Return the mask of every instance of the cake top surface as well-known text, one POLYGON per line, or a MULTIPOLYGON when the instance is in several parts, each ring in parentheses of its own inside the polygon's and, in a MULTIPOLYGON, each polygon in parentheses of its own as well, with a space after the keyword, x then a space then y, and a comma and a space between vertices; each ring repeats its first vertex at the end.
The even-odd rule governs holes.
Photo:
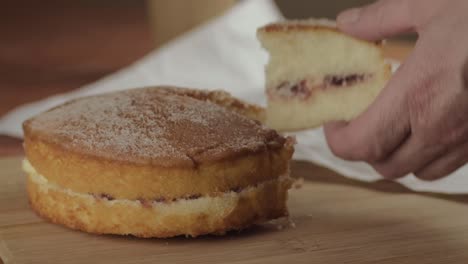
POLYGON ((281 148, 286 140, 273 130, 264 127, 260 122, 239 114, 255 108, 231 97, 226 93, 218 91, 207 91, 170 87, 149 87, 80 98, 51 109, 24 122, 23 126, 26 138, 37 139, 57 146, 71 152, 109 160, 143 164, 150 164, 167 167, 180 166, 197 166, 198 164, 230 158, 243 154, 263 151, 269 148, 281 148))
POLYGON ((314 19, 310 19, 298 20, 285 20, 268 24, 260 28, 259 27, 259 32, 274 32, 295 31, 321 30, 327 30, 338 31, 335 21, 330 20, 326 19, 314 19))

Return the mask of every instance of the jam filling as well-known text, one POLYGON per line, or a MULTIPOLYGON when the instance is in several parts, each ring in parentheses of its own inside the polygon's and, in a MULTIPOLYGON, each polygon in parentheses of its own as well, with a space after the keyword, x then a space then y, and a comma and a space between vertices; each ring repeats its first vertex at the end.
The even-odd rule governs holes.
POLYGON ((116 199, 112 196, 106 193, 101 193, 99 194, 91 194, 97 199, 101 199, 111 201, 116 199))
MULTIPOLYGON (((137 199, 142 205, 144 207, 148 207, 148 208, 152 206, 152 203, 160 203, 175 202, 179 200, 193 200, 202 197, 202 195, 200 194, 191 194, 193 195, 184 196, 184 197, 168 199, 163 197, 159 197, 152 199, 141 198, 137 199)), ((112 196, 106 193, 101 193, 99 194, 91 194, 98 200, 103 200, 112 201, 116 199, 112 196)), ((235 190, 231 190, 239 193, 241 189, 239 187, 239 191, 235 190)))
POLYGON ((193 194, 191 195, 185 196, 180 198, 176 198, 168 199, 163 197, 159 197, 154 199, 145 199, 143 198, 137 199, 142 205, 144 207, 148 208, 152 206, 152 203, 162 203, 175 202, 179 200, 194 200, 199 198, 203 195, 199 194, 193 194))
POLYGON ((285 81, 279 84, 274 91, 275 96, 279 96, 283 98, 293 98, 306 99, 310 97, 314 90, 323 90, 333 88, 349 87, 366 81, 371 78, 372 78, 373 74, 350 74, 346 75, 328 75, 324 76, 322 80, 318 83, 313 81, 313 79, 304 79, 296 83, 292 83, 288 81, 285 81))
POLYGON ((353 74, 349 75, 328 75, 324 77, 324 83, 326 87, 333 86, 338 87, 351 86, 361 82, 365 81, 367 75, 363 74, 353 74))
MULTIPOLYGON (((200 194, 191 194, 193 195, 184 196, 184 197, 168 199, 163 197, 160 197, 152 199, 141 198, 137 199, 143 207, 147 208, 151 208, 152 207, 152 203, 162 203, 175 202, 179 200, 194 200, 199 198, 203 196, 200 194)), ((100 200, 104 200, 111 201, 116 199, 112 196, 106 193, 102 193, 98 194, 92 194, 96 199, 100 200)), ((229 190, 236 193, 240 193, 243 189, 242 187, 236 187, 229 190)))

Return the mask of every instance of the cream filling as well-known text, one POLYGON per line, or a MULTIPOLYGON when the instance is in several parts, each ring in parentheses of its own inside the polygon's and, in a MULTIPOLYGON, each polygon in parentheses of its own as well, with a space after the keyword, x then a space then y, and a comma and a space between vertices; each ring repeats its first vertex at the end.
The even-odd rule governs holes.
MULTIPOLYGON (((285 185, 292 181, 288 174, 281 176, 277 179, 262 182, 255 186, 251 186, 244 188, 239 192, 232 191, 226 192, 216 197, 202 196, 195 199, 181 199, 174 201, 165 202, 149 201, 148 202, 153 209, 165 207, 173 207, 188 206, 193 209, 198 207, 201 209, 208 204, 225 204, 234 203, 242 197, 246 197, 263 190, 266 190, 268 186, 276 185, 280 186, 285 185)), ((29 175, 31 181, 37 184, 41 192, 46 194, 50 191, 54 191, 63 193, 69 196, 83 199, 94 202, 99 200, 110 206, 114 205, 139 206, 149 207, 148 204, 143 204, 141 200, 119 199, 108 200, 106 199, 100 199, 91 194, 76 192, 67 188, 64 188, 54 183, 50 182, 42 175, 37 172, 27 159, 24 159, 22 165, 23 170, 29 175)))

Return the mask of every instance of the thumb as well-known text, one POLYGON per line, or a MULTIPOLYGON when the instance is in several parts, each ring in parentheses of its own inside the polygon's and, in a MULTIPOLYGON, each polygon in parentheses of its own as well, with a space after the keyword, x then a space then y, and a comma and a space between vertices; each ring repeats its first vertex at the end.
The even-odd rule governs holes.
POLYGON ((407 106, 406 90, 414 84, 414 64, 410 59, 410 65, 407 63, 402 65, 367 110, 354 119, 348 122, 332 122, 325 125, 324 130, 328 145, 333 154, 346 160, 374 162, 385 160, 408 136, 411 131, 409 112, 407 106))
POLYGON ((378 40, 402 33, 414 31, 414 26, 409 6, 412 1, 410 0, 381 0, 363 7, 350 9, 339 14, 337 18, 337 22, 339 29, 346 33, 359 38, 373 41, 378 40))

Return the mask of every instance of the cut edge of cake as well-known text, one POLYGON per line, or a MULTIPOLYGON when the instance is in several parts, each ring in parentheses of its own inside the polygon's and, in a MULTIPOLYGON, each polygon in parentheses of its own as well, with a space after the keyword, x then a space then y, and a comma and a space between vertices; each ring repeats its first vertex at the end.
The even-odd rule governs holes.
POLYGON ((385 62, 382 50, 383 41, 369 42, 352 37, 341 32, 336 27, 334 21, 323 19, 310 19, 286 21, 269 24, 257 30, 257 36, 263 46, 269 53, 269 61, 266 67, 266 92, 268 101, 266 114, 267 118, 266 125, 281 131, 293 131, 317 127, 329 121, 343 120, 348 121, 363 112, 375 98, 391 76, 391 65, 385 62))

